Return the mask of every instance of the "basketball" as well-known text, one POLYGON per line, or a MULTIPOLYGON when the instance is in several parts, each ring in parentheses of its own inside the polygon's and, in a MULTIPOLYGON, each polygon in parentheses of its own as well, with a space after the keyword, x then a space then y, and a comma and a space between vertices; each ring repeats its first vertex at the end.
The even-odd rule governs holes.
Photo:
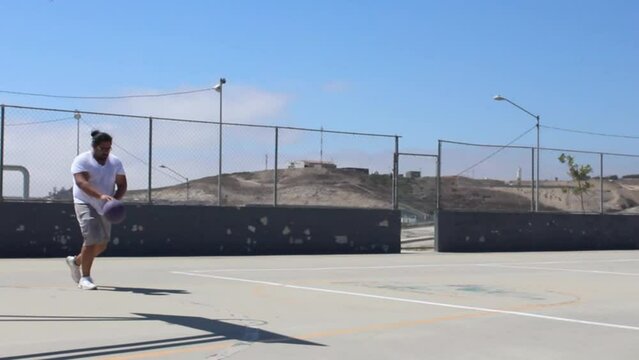
POLYGON ((103 207, 103 213, 106 219, 110 222, 116 224, 121 222, 126 218, 126 213, 124 205, 121 201, 117 200, 112 200, 107 202, 103 207))

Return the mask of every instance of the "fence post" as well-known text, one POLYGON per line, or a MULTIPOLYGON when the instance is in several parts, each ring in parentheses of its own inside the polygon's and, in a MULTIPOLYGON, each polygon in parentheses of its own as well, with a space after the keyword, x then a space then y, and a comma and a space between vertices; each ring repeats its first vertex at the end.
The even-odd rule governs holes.
MULTIPOLYGON (((535 212, 535 148, 531 148, 531 154, 532 152, 531 161, 531 171, 532 169, 531 176, 531 212, 535 212)), ((537 210, 538 208, 538 203, 537 205, 537 210)))
POLYGON ((217 188, 218 206, 222 206, 222 130, 223 132, 222 125, 222 117, 221 119, 222 111, 222 96, 220 91, 220 112, 219 135, 218 159, 218 175, 217 188))
POLYGON ((603 168, 604 164, 604 154, 600 152, 600 213, 604 215, 604 185, 603 187, 604 181, 603 176, 604 172, 603 168))
POLYGON ((279 131, 279 127, 275 127, 275 136, 274 169, 274 202, 273 204, 275 208, 277 206, 278 192, 277 193, 278 187, 278 143, 279 131))
POLYGON ((398 179, 399 171, 398 167, 399 155, 399 137, 395 135, 395 149, 393 159, 393 200, 392 205, 394 210, 398 210, 398 186, 399 182, 398 179))
POLYGON ((148 141, 149 145, 148 152, 148 193, 147 195, 148 199, 148 203, 151 204, 152 202, 152 153, 153 145, 152 147, 153 133, 153 118, 149 116, 149 136, 148 141))
POLYGON ((441 140, 438 140, 438 151, 436 167, 436 209, 438 212, 441 208, 441 154, 442 144, 441 140))
MULTIPOLYGON (((390 175, 391 177, 391 208, 394 209, 395 197, 395 181, 394 166, 393 168, 390 175)), ((393 164, 395 163, 396 155, 397 154, 393 153, 393 164)))
POLYGON ((4 198, 3 193, 3 183, 4 161, 4 145, 5 123, 5 105, 1 105, 0 108, 0 202, 2 202, 4 198))

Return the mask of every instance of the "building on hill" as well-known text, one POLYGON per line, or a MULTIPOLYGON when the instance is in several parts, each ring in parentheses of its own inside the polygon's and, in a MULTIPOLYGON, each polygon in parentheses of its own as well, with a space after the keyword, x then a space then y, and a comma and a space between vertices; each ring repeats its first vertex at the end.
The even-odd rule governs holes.
POLYGON ((331 162, 322 161, 304 160, 293 161, 289 162, 288 169, 304 168, 319 168, 336 169, 336 165, 331 162))

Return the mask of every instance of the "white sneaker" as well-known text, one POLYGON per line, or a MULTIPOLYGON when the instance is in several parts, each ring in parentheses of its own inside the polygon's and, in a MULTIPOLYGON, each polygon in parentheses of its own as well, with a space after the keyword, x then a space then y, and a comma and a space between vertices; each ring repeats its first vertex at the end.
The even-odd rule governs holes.
POLYGON ((66 262, 69 267, 71 272, 71 276, 73 280, 76 284, 80 281, 81 277, 80 269, 79 266, 75 264, 75 256, 70 256, 66 257, 66 262))
POLYGON ((92 278, 87 276, 81 278, 78 283, 78 287, 81 289, 86 290, 93 290, 97 289, 97 287, 93 282, 92 278))

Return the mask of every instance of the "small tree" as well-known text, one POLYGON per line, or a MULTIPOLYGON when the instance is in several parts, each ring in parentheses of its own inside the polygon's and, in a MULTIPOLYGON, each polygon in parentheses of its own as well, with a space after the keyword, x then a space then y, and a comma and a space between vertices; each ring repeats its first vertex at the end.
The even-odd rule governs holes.
POLYGON ((582 212, 585 212, 583 195, 591 189, 593 185, 588 181, 590 178, 589 174, 592 172, 592 168, 590 164, 582 165, 575 163, 573 156, 562 153, 558 158, 561 163, 568 165, 568 174, 576 184, 576 186, 569 189, 565 188, 561 190, 566 193, 570 190, 574 194, 580 197, 582 212))

